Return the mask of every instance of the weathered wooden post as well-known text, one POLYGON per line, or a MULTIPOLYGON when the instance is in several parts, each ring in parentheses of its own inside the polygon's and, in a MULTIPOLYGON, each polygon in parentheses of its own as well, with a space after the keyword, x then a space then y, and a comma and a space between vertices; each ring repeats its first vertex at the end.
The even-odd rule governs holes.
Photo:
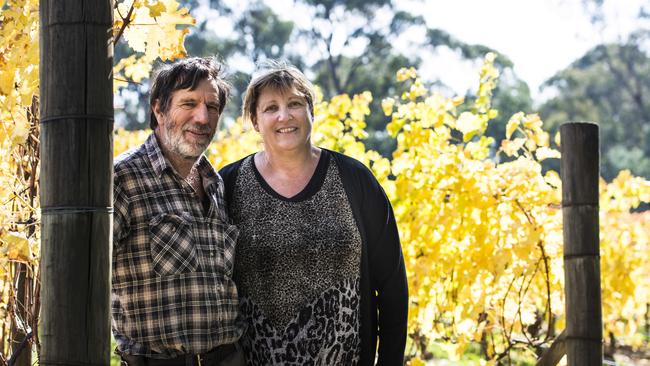
POLYGON ((566 349, 568 366, 589 366, 602 365, 603 353, 599 244, 599 142, 598 125, 590 123, 568 123, 560 126, 562 155, 561 164, 563 215, 564 261, 566 310, 566 349))
POLYGON ((41 166, 42 248, 41 271, 42 276, 41 365, 109 365, 110 351, 109 288, 110 284, 112 180, 112 138, 113 116, 112 69, 112 19, 113 5, 111 0, 40 0, 41 39, 40 49, 41 131, 41 166))

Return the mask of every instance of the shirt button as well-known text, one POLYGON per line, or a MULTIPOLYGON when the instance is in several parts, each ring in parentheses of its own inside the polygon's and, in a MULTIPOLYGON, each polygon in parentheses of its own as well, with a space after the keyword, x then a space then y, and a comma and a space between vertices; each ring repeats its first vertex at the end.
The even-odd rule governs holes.
POLYGON ((173 226, 171 230, 172 232, 176 232, 177 228, 176 226, 173 226))
POLYGON ((214 251, 210 251, 210 256, 213 257, 214 257, 215 254, 214 251))

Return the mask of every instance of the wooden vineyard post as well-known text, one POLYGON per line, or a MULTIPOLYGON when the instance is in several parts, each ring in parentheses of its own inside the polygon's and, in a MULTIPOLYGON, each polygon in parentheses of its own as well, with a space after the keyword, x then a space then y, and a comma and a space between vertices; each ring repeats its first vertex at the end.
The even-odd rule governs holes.
POLYGON ((566 349, 568 366, 588 366, 602 365, 603 347, 600 272, 599 239, 599 143, 598 125, 590 123, 568 123, 560 126, 562 155, 561 165, 563 214, 564 261, 566 310, 566 349))
POLYGON ((41 261, 42 287, 41 348, 40 365, 108 365, 110 354, 110 329, 109 306, 111 243, 113 94, 112 83, 112 27, 113 5, 111 0, 40 0, 40 21, 41 159, 42 256, 41 261))

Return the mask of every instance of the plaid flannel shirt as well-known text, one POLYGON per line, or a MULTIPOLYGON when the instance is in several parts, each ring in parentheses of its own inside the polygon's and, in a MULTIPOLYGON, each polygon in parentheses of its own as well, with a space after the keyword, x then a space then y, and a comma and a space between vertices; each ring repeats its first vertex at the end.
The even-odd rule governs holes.
POLYGON ((220 345, 236 342, 245 329, 238 316, 238 295, 232 276, 237 228, 229 223, 224 205, 224 182, 203 155, 197 163, 210 204, 206 214, 192 187, 180 177, 164 157, 153 133, 142 146, 117 157, 114 168, 114 212, 111 307, 112 315, 112 330, 120 352, 156 358, 171 358, 186 354, 202 353, 220 345))

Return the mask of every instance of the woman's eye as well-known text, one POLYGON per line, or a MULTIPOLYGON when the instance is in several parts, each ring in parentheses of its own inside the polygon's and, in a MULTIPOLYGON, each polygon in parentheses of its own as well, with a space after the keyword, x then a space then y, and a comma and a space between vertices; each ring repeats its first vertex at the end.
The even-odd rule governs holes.
POLYGON ((303 106, 302 102, 297 101, 293 101, 289 103, 289 107, 295 108, 297 107, 301 107, 303 106))
POLYGON ((271 106, 267 106, 264 110, 264 112, 275 112, 277 110, 277 106, 273 105, 271 106))

